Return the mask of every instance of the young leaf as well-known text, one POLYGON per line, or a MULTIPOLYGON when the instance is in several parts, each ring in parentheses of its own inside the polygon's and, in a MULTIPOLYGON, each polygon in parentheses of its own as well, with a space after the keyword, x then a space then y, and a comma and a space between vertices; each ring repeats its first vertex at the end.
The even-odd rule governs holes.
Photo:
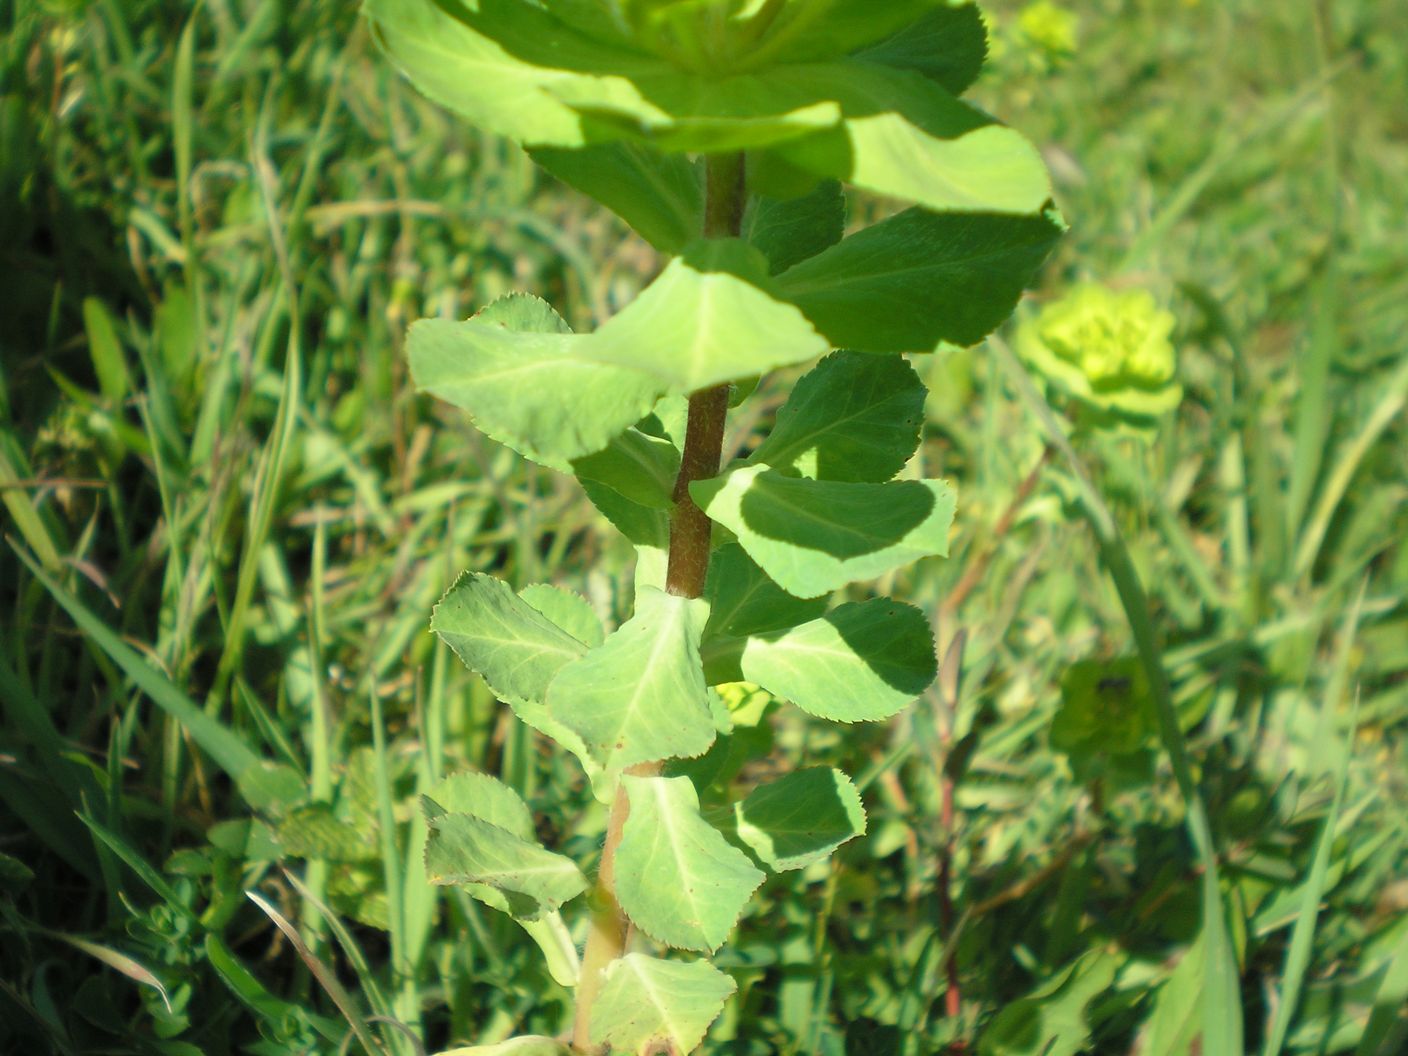
POLYGON ((522 919, 536 920, 587 889, 587 880, 572 861, 514 833, 469 814, 457 813, 430 818, 425 863, 428 881, 438 885, 470 885, 470 893, 482 898, 479 888, 486 887, 503 896, 503 906, 488 898, 483 900, 522 919))
POLYGON ((584 597, 571 591, 548 584, 534 584, 519 590, 519 597, 567 633, 589 648, 593 648, 602 643, 605 633, 602 623, 591 605, 584 597))
POLYGON ((742 224, 742 237, 762 252, 769 261, 771 274, 776 274, 823 251, 842 239, 847 215, 846 201, 839 181, 824 180, 806 194, 791 198, 776 198, 758 195, 750 199, 742 224))
POLYGON ((468 813, 528 841, 536 839, 532 813, 515 790, 488 774, 466 771, 451 776, 440 781, 421 797, 422 809, 429 821, 446 814, 468 813))
POLYGON ((823 596, 810 599, 801 599, 783 590, 767 576, 737 543, 728 543, 716 550, 711 558, 705 592, 710 604, 710 616, 704 632, 705 641, 722 636, 739 637, 796 626, 821 615, 826 610, 827 598, 823 596))
POLYGON ((549 1037, 525 1035, 508 1039, 499 1043, 480 1046, 461 1047, 437 1053, 436 1056, 573 1056, 573 1049, 549 1037))
POLYGON ((818 481, 790 477, 763 465, 736 468, 719 477, 691 484, 691 495, 709 517, 731 530, 748 554, 781 587, 799 597, 816 597, 855 581, 872 578, 927 556, 946 556, 956 500, 952 487, 945 481, 894 481, 880 484, 818 481))
POLYGON ((715 732, 699 652, 701 632, 708 615, 705 602, 677 597, 651 587, 638 591, 635 614, 600 646, 562 669, 547 689, 547 706, 551 718, 580 736, 588 758, 604 771, 593 783, 597 797, 609 802, 619 773, 631 765, 673 757, 701 755, 713 743, 715 732))
POLYGON ((639 777, 622 777, 630 808, 615 863, 618 902, 629 918, 653 939, 676 948, 710 951, 723 944, 764 875, 700 815, 697 795, 689 778, 639 777))
POLYGON ((1065 229, 1054 210, 1038 216, 1009 216, 986 214, 939 214, 912 208, 850 236, 833 247, 787 271, 776 280, 779 293, 798 307, 834 345, 869 352, 931 352, 940 341, 965 346, 979 342, 1011 314, 1022 292, 1065 229))
POLYGON ((924 614, 913 607, 884 598, 839 606, 823 617, 784 632, 747 638, 738 644, 738 667, 743 679, 758 684, 816 716, 840 722, 877 721, 891 717, 923 693, 938 673, 933 636, 924 614))
POLYGON ((875 357, 852 352, 838 352, 826 358, 798 382, 777 416, 772 432, 748 460, 815 479, 876 483, 890 480, 912 456, 919 442, 926 390, 913 368, 900 357, 875 357))
POLYGON ((599 451, 651 410, 664 388, 658 379, 626 367, 607 365, 585 356, 587 337, 573 334, 546 303, 525 295, 516 295, 494 302, 469 321, 422 320, 411 325, 407 340, 412 375, 418 387, 470 413, 480 431, 530 459, 563 472, 571 472, 570 461, 599 451))
POLYGON ((845 774, 832 768, 816 767, 799 770, 755 789, 743 800, 734 804, 738 836, 751 847, 760 859, 775 871, 796 870, 826 858, 843 843, 866 832, 866 818, 858 790, 845 774))
POLYGON ((664 154, 646 145, 621 142, 578 150, 543 148, 531 151, 531 156, 550 173, 611 209, 658 250, 671 255, 680 253, 688 243, 697 238, 703 226, 703 188, 700 167, 682 155, 664 154))
POLYGON ((723 382, 753 376, 774 368, 815 358, 828 352, 828 345, 795 307, 776 300, 767 291, 767 262, 758 251, 739 240, 698 241, 676 260, 637 299, 588 338, 590 344, 585 354, 605 364, 653 375, 674 391, 685 393, 723 382))
POLYGON ((500 698, 544 701, 549 684, 561 668, 588 653, 587 647, 544 615, 497 578, 481 573, 464 573, 433 609, 431 627, 470 669, 480 674, 500 698))
POLYGON ((603 988, 591 1011, 590 1034, 593 1045, 610 1045, 610 1052, 645 1056, 666 1051, 684 1056, 696 1048, 737 987, 733 979, 704 960, 689 962, 667 961, 634 952, 615 961, 608 967, 603 988))
POLYGON ((961 3, 950 6, 944 5, 902 29, 891 37, 858 53, 857 58, 897 68, 914 70, 935 81, 954 95, 960 95, 978 78, 987 55, 987 33, 980 10, 975 3, 961 3))

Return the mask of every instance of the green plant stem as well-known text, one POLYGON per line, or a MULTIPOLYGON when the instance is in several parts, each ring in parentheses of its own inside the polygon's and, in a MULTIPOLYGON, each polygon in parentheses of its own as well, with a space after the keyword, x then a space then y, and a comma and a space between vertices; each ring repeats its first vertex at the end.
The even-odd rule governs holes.
MULTIPOLYGON (((729 401, 728 384, 703 389, 691 395, 680 469, 674 488, 666 582, 667 592, 692 599, 703 594, 710 560, 711 522, 690 498, 689 484, 718 475, 729 401)), ((581 1053, 593 1052, 590 1037, 591 1011, 608 966, 626 952, 632 926, 616 900, 614 862, 630 807, 623 787, 618 786, 611 808, 596 885, 591 895, 592 923, 583 956, 573 1031, 573 1047, 581 1053)), ((742 154, 708 157, 704 235, 713 239, 739 236, 746 199, 745 171, 742 154)), ((659 774, 660 763, 633 766, 628 772, 638 777, 659 774)))

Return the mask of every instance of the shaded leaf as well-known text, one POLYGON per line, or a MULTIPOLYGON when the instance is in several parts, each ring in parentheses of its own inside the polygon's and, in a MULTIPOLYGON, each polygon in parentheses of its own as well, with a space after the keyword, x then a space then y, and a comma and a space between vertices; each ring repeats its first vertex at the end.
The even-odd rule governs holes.
POLYGON ((729 543, 718 548, 711 557, 704 595, 710 604, 710 615, 704 633, 705 641, 722 636, 741 637, 757 633, 792 627, 823 615, 828 601, 825 596, 808 599, 801 599, 781 589, 748 555, 738 543, 729 543))
POLYGON ((909 364, 899 357, 875 357, 852 352, 837 352, 826 358, 799 381, 777 416, 772 432, 748 460, 782 470, 790 470, 812 479, 879 482, 889 480, 903 467, 917 448, 924 414, 925 386, 909 364))
POLYGON ((975 3, 958 3, 951 6, 943 5, 902 29, 891 37, 858 53, 857 58, 897 68, 914 70, 935 81, 954 95, 961 94, 978 78, 987 55, 987 33, 980 10, 975 3))
POLYGON ((470 885, 471 893, 479 895, 478 886, 489 887, 504 897, 505 906, 494 905, 496 900, 484 899, 496 908, 506 908, 513 916, 533 920, 551 912, 588 888, 587 880, 571 860, 470 814, 447 814, 430 819, 425 861, 427 880, 436 885, 470 885))
POLYGON ((844 842, 865 833, 866 817, 857 788, 843 772, 830 768, 818 767, 799 770, 755 789, 734 807, 738 835, 772 870, 797 870, 827 857, 844 842))
POLYGON ((948 554, 948 537, 956 502, 952 487, 944 481, 895 481, 880 484, 818 481, 790 477, 761 464, 735 469, 719 477, 691 484, 691 494, 708 516, 733 532, 744 549, 773 580, 797 597, 816 597, 858 580, 870 579, 923 557, 948 554))
POLYGON ((601 621, 587 599, 574 592, 548 584, 534 584, 519 590, 519 597, 571 636, 590 648, 599 645, 604 640, 605 632, 601 621))
POLYGON ((742 224, 742 237, 762 252, 768 258, 771 274, 777 274, 839 242, 843 237, 847 213, 846 201, 839 181, 824 180, 806 194, 791 198, 777 198, 761 195, 751 196, 742 224))
POLYGON ((824 252, 790 269, 777 279, 779 294, 798 306, 835 346, 870 352, 930 352, 941 342, 964 346, 979 342, 1010 315, 1019 297, 1066 228, 1054 210, 1038 216, 1008 216, 983 213, 947 214, 911 209, 853 234, 824 252))

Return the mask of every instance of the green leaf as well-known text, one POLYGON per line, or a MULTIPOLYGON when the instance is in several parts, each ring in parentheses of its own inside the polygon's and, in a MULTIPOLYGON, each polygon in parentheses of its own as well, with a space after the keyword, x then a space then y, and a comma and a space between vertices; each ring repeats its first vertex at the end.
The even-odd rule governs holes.
POLYGON ((774 275, 825 250, 842 239, 847 215, 846 201, 839 181, 824 180, 806 194, 791 198, 777 198, 761 195, 751 196, 742 224, 742 237, 766 255, 774 275))
POLYGON ((941 341, 963 346, 978 343, 1010 315, 1022 293, 1065 229, 1054 210, 1038 216, 1008 216, 985 214, 939 214, 913 208, 856 233, 830 249, 790 269, 776 280, 779 294, 796 305, 835 346, 871 352, 931 352, 941 341))
POLYGON ((800 869, 829 856, 841 844, 866 832, 866 818, 858 790, 848 777, 839 770, 817 767, 799 770, 754 789, 743 801, 735 803, 735 818, 739 837, 750 846, 761 860, 776 871, 800 869))
POLYGON ((581 114, 562 99, 610 101, 613 107, 643 123, 668 121, 668 115, 647 104, 620 73, 669 72, 665 63, 584 35, 536 5, 475 0, 444 4, 435 0, 366 0, 363 8, 376 39, 395 65, 428 97, 484 129, 530 145, 581 147, 596 138, 584 130, 581 114))
POLYGON ((704 595, 710 604, 710 616, 704 632, 704 640, 722 636, 741 637, 752 634, 792 627, 817 617, 826 611, 827 600, 825 596, 809 599, 801 599, 780 589, 737 543, 728 543, 716 550, 711 558, 704 595))
POLYGON ((664 388, 658 379, 626 367, 607 365, 585 354, 590 336, 574 335, 545 302, 525 295, 513 295, 495 302, 469 321, 421 320, 410 326, 407 343, 412 375, 418 387, 470 413, 480 431, 536 462, 569 473, 571 460, 598 452, 651 410, 664 388))
POLYGON ((589 479, 580 479, 582 488, 595 508, 634 545, 641 548, 664 550, 668 547, 669 527, 669 515, 668 511, 634 502, 608 486, 589 479))
POLYGON ((573 1050, 568 1046, 548 1037, 542 1036, 518 1036, 495 1044, 457 1048, 436 1054, 436 1056, 573 1056, 573 1050))
POLYGON ((466 771, 444 778, 421 796, 421 803, 427 822, 444 815, 462 813, 471 815, 507 831, 525 840, 535 840, 535 827, 531 812, 517 792, 509 786, 488 774, 466 771))
POLYGON ((980 10, 975 3, 961 3, 939 8, 903 29, 888 39, 858 53, 857 58, 897 68, 914 70, 935 81, 954 95, 960 95, 978 78, 987 55, 987 33, 980 10))
POLYGON ((431 627, 454 651, 469 668, 481 675, 497 695, 504 699, 545 701, 548 685, 563 667, 587 653, 587 647, 513 592, 506 583, 483 573, 464 573, 433 609, 431 627))
POLYGON ((379 857, 375 843, 369 840, 367 833, 346 821, 337 818, 326 804, 316 804, 289 812, 279 823, 275 836, 284 853, 291 857, 318 859, 338 863, 350 863, 376 861, 379 857))
POLYGON ((1089 1049, 1090 1025, 1086 1017, 1086 1006, 1110 989, 1121 963, 1121 956, 1103 949, 1093 949, 1062 969, 1028 996, 1009 1004, 997 1013, 979 1039, 977 1050, 980 1056, 1073 1056, 1089 1049))
POLYGON ((703 226, 704 198, 700 168, 683 155, 668 155, 643 144, 615 143, 578 150, 543 148, 531 151, 531 156, 550 173, 611 209, 652 245, 666 254, 678 254, 699 235, 703 226))
POLYGON ((723 944, 764 875, 700 815, 697 794, 689 778, 637 777, 628 775, 622 778, 630 806, 615 864, 618 902, 631 920, 655 940, 678 948, 709 951, 723 944))
POLYGON ((889 480, 902 468, 918 447, 927 389, 911 366, 900 357, 878 357, 839 351, 826 358, 798 382, 777 416, 772 432, 748 460, 815 479, 876 483, 889 480))
POLYGON ((551 718, 580 736, 588 758, 603 770, 592 780, 597 797, 609 802, 620 772, 633 764, 704 753, 714 741, 715 733, 699 652, 700 635, 707 618, 707 604, 644 586, 637 594, 635 614, 599 646, 561 670, 548 688, 547 705, 551 718))
MULTIPOLYGON (((794 306, 780 302, 764 290, 768 282, 766 258, 741 240, 697 241, 633 302, 591 336, 588 355, 603 363, 656 376, 672 391, 687 393, 722 382, 753 376, 772 369, 825 355, 829 347, 794 306)), ((584 400, 582 393, 571 393, 573 400, 584 400)))
POLYGON ((579 480, 595 482, 607 486, 632 503, 655 510, 670 510, 673 505, 672 495, 680 464, 680 452, 669 440, 648 435, 637 429, 630 429, 616 438, 600 452, 575 461, 572 468, 579 480))
POLYGON ((457 813, 430 818, 425 860, 427 880, 436 885, 469 885, 470 893, 480 896, 479 887, 489 887, 504 897, 503 907, 486 898, 496 908, 505 908, 515 917, 533 921, 553 911, 588 888, 587 880, 573 862, 507 830, 469 814, 457 813))
POLYGON ((590 648, 600 645, 605 636, 603 625, 592 606, 585 598, 575 592, 547 584, 533 584, 519 591, 519 597, 571 636, 590 648))
POLYGON ((738 468, 716 478, 691 484, 691 496, 713 520, 732 530, 745 550, 775 582, 798 597, 816 597, 858 580, 870 579, 924 557, 948 555, 948 535, 957 502, 952 488, 946 481, 894 481, 881 484, 817 481, 790 477, 762 465, 738 468))
POLYGON ((611 1052, 644 1056, 667 1051, 682 1056, 695 1050, 737 986, 733 979, 704 960, 689 962, 667 961, 634 952, 615 961, 607 968, 604 985, 591 1010, 590 1037, 593 1045, 609 1045, 611 1052))
MULTIPOLYGON (((916 608, 884 598, 839 606, 823 617, 782 632, 756 635, 730 644, 718 643, 710 652, 716 664, 736 657, 737 674, 819 717, 842 722, 877 721, 892 717, 924 692, 937 674, 934 640, 926 617, 916 608)), ((719 668, 711 668, 711 676, 720 674, 719 668)))
POLYGON ((872 0, 814 0, 809 3, 791 3, 774 22, 760 43, 760 51, 771 61, 799 62, 843 56, 903 29, 935 8, 947 5, 951 0, 888 0, 882 5, 872 0))

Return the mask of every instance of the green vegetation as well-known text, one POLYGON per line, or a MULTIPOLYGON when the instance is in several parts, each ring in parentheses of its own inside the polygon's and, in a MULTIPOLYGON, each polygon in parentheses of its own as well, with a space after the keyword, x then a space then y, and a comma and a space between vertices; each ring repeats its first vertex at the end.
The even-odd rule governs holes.
MULTIPOLYGON (((742 223, 772 279, 826 340, 785 346, 749 300, 758 262, 687 249, 702 203, 687 180, 664 207, 622 177, 610 202, 647 241, 577 192, 605 192, 557 147, 532 157, 427 102, 396 75, 349 4, 0 1, 0 254, 8 278, 0 333, 0 1051, 206 1054, 368 1051, 408 1054, 571 1033, 582 889, 594 880, 609 811, 593 791, 635 761, 573 708, 556 714, 530 684, 554 672, 506 664, 520 684, 487 683, 461 666, 484 646, 451 606, 428 613, 457 576, 501 612, 539 615, 534 656, 555 643, 567 670, 643 606, 681 607, 634 584, 635 551, 598 511, 631 533, 659 532, 671 454, 644 433, 630 451, 633 467, 595 458, 597 422, 466 386, 484 402, 473 430, 421 368, 434 370, 437 326, 527 289, 555 308, 502 300, 500 332, 579 344, 612 325, 625 336, 652 290, 683 304, 704 282, 756 321, 683 347, 664 388, 733 380, 707 373, 718 353, 776 356, 755 391, 733 411, 726 453, 752 457, 696 496, 736 537, 711 562, 713 604, 699 635, 734 731, 714 750, 657 778, 625 776, 633 817, 699 825, 690 857, 734 863, 719 881, 742 889, 767 876, 710 966, 649 944, 614 962, 603 981, 601 1038, 627 1052, 667 1028, 708 1053, 1391 1053, 1402 1051, 1408 993, 1408 15, 1369 0, 1319 6, 991 3, 991 63, 969 94, 1044 152, 1070 230, 1019 309, 1016 325, 972 349, 804 366, 829 346, 974 342, 997 323, 933 256, 894 247, 886 283, 943 287, 932 311, 911 291, 861 327, 828 274, 872 296, 864 239, 886 239, 896 198, 951 209, 962 195, 1011 191, 983 179, 942 196, 919 171, 844 173, 852 237, 834 242, 834 189, 809 198, 816 225, 757 205, 742 223), (951 532, 912 526, 887 560, 790 569, 758 554, 784 549, 743 496, 796 526, 796 511, 850 513, 838 497, 807 504, 796 480, 904 491, 883 512, 955 503, 951 532), (902 650, 887 675, 844 661, 882 623, 873 595, 893 595, 932 623, 943 657, 938 683, 923 688, 902 650), (816 444, 828 381, 851 391, 872 443, 816 444), (562 428, 537 452, 583 484, 511 451, 524 420, 562 428), (1104 354, 1088 361, 1061 348, 1072 333, 1100 333, 1104 354), (893 452, 924 399, 918 452, 897 464, 893 452), (1029 353, 1030 332, 1086 386, 1029 353), (894 718, 838 727, 860 705, 894 718), (836 591, 825 605, 766 590, 836 591), (794 804, 814 804, 804 831, 788 827, 794 804), (468 876, 464 856, 500 855, 468 876)), ((962 223, 939 214, 922 242, 974 247, 1005 231, 1012 253, 1042 253, 1016 217, 962 223)), ((948 84, 971 74, 883 38, 876 51, 948 84)), ((600 384, 629 426, 658 391, 600 384)), ((713 949, 732 920, 658 937, 713 949)), ((713 61, 697 33, 664 42, 683 63, 713 61)), ((649 857, 652 829, 626 830, 620 854, 649 857)), ((546 1056, 556 1042, 516 1042, 498 1052, 546 1056)), ((794 150, 788 165, 822 165, 827 153, 794 150)))

